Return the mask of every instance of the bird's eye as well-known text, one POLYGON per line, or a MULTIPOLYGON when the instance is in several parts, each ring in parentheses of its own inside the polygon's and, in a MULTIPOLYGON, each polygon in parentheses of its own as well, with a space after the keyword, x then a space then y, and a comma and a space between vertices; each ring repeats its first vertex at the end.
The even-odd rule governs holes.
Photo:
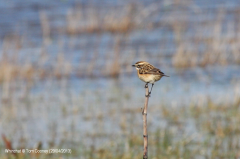
POLYGON ((140 68, 140 65, 137 65, 137 68, 140 68))

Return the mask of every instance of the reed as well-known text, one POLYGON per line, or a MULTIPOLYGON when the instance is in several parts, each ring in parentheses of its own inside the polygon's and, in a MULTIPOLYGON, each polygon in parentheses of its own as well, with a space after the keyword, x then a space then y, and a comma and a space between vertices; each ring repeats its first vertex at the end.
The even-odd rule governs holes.
POLYGON ((145 87, 145 100, 144 107, 142 111, 143 121, 143 134, 144 146, 143 159, 148 159, 148 140, 147 125, 147 115, 148 101, 150 96, 149 95, 149 91, 148 84, 146 84, 145 87))
POLYGON ((133 8, 132 5, 128 5, 130 6, 125 6, 122 11, 117 12, 112 10, 108 11, 111 12, 102 17, 98 10, 97 9, 93 7, 89 7, 88 11, 87 9, 87 15, 82 12, 83 8, 71 9, 68 12, 66 19, 67 23, 67 27, 66 32, 69 34, 73 35, 85 33, 100 33, 104 32, 119 33, 125 33, 130 31, 134 26, 133 12, 133 8), (126 13, 124 14, 121 13, 126 13))

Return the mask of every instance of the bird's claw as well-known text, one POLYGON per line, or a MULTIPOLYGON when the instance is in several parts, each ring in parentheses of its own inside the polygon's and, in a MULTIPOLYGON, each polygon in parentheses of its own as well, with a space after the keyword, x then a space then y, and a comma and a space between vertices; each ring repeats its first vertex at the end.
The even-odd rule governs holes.
POLYGON ((148 88, 148 83, 146 83, 145 86, 145 88, 148 88))
POLYGON ((151 93, 150 91, 147 96, 146 94, 145 97, 150 97, 151 93))

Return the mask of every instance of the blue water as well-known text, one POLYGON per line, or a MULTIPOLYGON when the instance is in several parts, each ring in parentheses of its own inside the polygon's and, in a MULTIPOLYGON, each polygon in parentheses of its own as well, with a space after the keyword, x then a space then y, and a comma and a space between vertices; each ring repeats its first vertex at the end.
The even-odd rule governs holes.
MULTIPOLYGON (((199 30, 197 26, 203 23, 208 23, 215 20, 221 6, 226 10, 227 21, 233 21, 234 11, 240 8, 239 0, 226 1, 220 0, 210 1, 196 1, 178 6, 168 1, 143 1, 139 2, 133 1, 136 5, 146 6, 150 9, 159 8, 144 23, 143 28, 139 27, 125 35, 111 32, 78 34, 73 36, 60 29, 67 27, 66 17, 69 10, 83 8, 83 15, 87 9, 93 8, 99 11, 100 17, 110 13, 105 10, 122 10, 129 1, 112 1, 108 0, 100 1, 75 1, 71 0, 31 1, 25 2, 11 0, 13 1, 0 1, 0 59, 2 59, 5 38, 11 34, 17 34, 21 39, 21 48, 17 50, 18 56, 17 64, 24 65, 27 61, 36 66, 40 66, 43 52, 45 51, 46 59, 42 65, 50 70, 50 75, 42 80, 35 76, 32 83, 21 80, 14 80, 9 83, 10 92, 8 96, 10 102, 5 102, 6 83, 0 84, 1 101, 0 110, 0 133, 7 134, 13 141, 14 147, 20 147, 20 140, 24 137, 27 147, 32 148, 38 141, 42 141, 45 148, 49 147, 49 142, 53 140, 57 146, 62 141, 78 142, 88 146, 92 144, 91 135, 102 133, 106 142, 113 139, 126 134, 121 128, 120 123, 134 117, 133 123, 136 129, 131 130, 138 134, 142 131, 140 109, 143 105, 144 95, 144 83, 138 79, 136 72, 130 65, 140 60, 145 60, 150 62, 161 69, 170 78, 163 78, 155 84, 149 104, 150 112, 153 116, 148 120, 152 124, 150 131, 169 126, 167 121, 161 121, 162 117, 158 108, 163 105, 171 107, 189 106, 189 103, 206 103, 209 98, 216 103, 232 103, 235 99, 240 97, 240 65, 230 63, 225 66, 211 65, 204 68, 196 67, 184 69, 172 67, 172 57, 176 52, 175 35, 169 24, 178 20, 189 22, 183 34, 183 39, 191 39, 196 36, 213 37, 212 26, 205 26, 199 30), (114 49, 117 37, 122 39, 119 50, 120 72, 118 78, 100 76, 111 64, 115 58, 114 49), (68 67, 64 64, 69 63, 72 69, 69 76, 58 79, 52 73, 60 55, 64 56, 62 70, 68 67), (50 42, 45 45, 40 20, 40 12, 44 12, 49 20, 50 30, 50 42), (136 113, 126 115, 126 119, 121 118, 122 112, 129 109, 135 111, 136 113), (96 57, 94 70, 87 71, 91 66, 91 61, 96 57), (87 74, 92 71, 95 76, 91 79, 87 74), (149 22, 156 27, 148 26, 149 22), (78 136, 80 131, 83 136, 78 136), (160 6, 154 5, 156 3, 160 6)), ((192 120, 187 120, 184 126, 185 133, 190 134, 197 132, 192 120)), ((7 55, 14 58, 15 52, 8 51, 7 55)), ((203 51, 206 46, 202 44, 198 49, 203 51)), ((100 138, 97 142, 97 146, 101 146, 100 138)), ((194 51, 195 45, 188 45, 194 51)))

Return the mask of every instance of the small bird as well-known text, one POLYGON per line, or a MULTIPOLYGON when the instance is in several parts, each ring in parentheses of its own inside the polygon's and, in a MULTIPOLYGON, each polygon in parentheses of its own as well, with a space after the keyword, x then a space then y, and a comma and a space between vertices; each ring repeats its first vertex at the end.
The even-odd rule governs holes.
POLYGON ((163 76, 170 77, 166 75, 159 69, 154 67, 154 66, 147 62, 143 61, 138 61, 140 62, 137 62, 133 65, 132 66, 136 68, 138 75, 139 79, 146 83, 145 88, 149 87, 148 86, 148 83, 151 83, 152 85, 151 90, 146 97, 149 97, 151 93, 154 83, 154 82, 159 81, 163 76))

